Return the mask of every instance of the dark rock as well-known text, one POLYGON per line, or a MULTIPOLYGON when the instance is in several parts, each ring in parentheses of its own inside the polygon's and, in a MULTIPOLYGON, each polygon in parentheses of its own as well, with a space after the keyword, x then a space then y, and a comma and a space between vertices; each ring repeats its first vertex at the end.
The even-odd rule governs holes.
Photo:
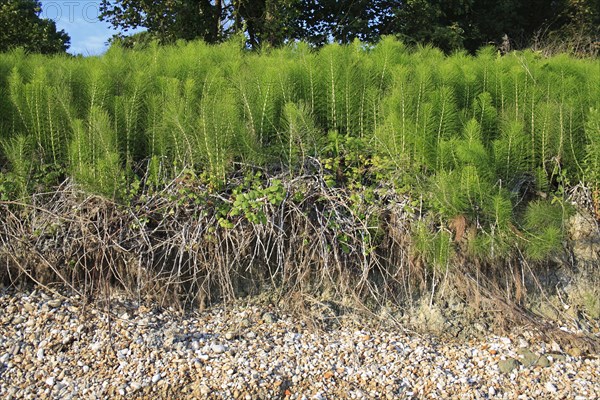
POLYGON ((269 312, 267 312, 263 314, 262 317, 263 322, 268 323, 266 324, 271 324, 277 321, 277 317, 273 313, 269 312))

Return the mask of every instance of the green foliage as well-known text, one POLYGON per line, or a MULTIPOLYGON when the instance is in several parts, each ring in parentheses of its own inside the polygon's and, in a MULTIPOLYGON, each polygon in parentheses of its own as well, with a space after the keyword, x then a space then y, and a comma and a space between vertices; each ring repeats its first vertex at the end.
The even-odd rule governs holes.
POLYGON ((145 46, 154 38, 163 43, 173 43, 179 40, 202 39, 208 43, 217 43, 235 36, 254 49, 268 49, 301 40, 318 47, 331 43, 348 44, 358 39, 365 43, 375 43, 385 35, 393 35, 410 44, 435 45, 447 53, 463 49, 474 52, 482 46, 493 43, 506 49, 525 47, 538 40, 542 31, 550 38, 572 38, 583 35, 592 40, 597 39, 600 14, 597 0, 562 0, 549 2, 542 0, 520 0, 484 1, 462 0, 447 1, 415 0, 398 1, 382 0, 329 0, 325 1, 291 0, 226 1, 166 0, 159 2, 144 0, 102 0, 100 4, 101 18, 111 23, 113 27, 125 30, 141 27, 147 28, 147 32, 126 38, 118 36, 112 41, 128 47, 145 46))
POLYGON ((209 1, 177 0, 169 0, 158 2, 143 0, 121 0, 117 1, 101 0, 100 5, 101 19, 109 22, 116 28, 122 28, 126 30, 142 27, 147 28, 147 33, 129 38, 116 36, 113 41, 129 47, 138 44, 143 46, 149 37, 158 39, 162 43, 173 43, 180 39, 190 40, 202 39, 210 43, 218 42, 233 35, 246 34, 250 45, 255 48, 280 45, 292 37, 296 36, 298 18, 300 11, 300 0, 270 0, 230 2, 218 1, 213 2, 209 1))
POLYGON ((586 168, 586 175, 596 189, 600 187, 600 109, 590 109, 585 126, 585 132, 587 140, 587 145, 585 161, 584 161, 586 168))
POLYGON ((263 208, 268 205, 279 206, 286 196, 286 191, 281 180, 274 180, 265 185, 260 181, 261 175, 259 171, 258 173, 247 175, 243 185, 235 188, 232 194, 232 203, 227 207, 221 209, 219 222, 222 227, 226 228, 230 228, 234 225, 233 220, 239 217, 242 217, 249 222, 255 224, 262 224, 266 223, 266 214, 263 208))
POLYGON ((115 197, 121 194, 125 190, 124 183, 124 175, 120 155, 118 151, 117 135, 112 127, 109 114, 100 108, 95 106, 91 109, 87 125, 80 120, 75 120, 73 124, 73 136, 69 150, 70 171, 75 180, 91 191, 111 197, 115 197))
POLYGON ((28 188, 30 181, 32 164, 31 159, 31 142, 25 135, 19 135, 3 142, 1 148, 9 164, 10 170, 6 175, 2 177, 2 197, 9 198, 25 198, 28 194, 28 188))
POLYGON ((286 124, 285 134, 287 147, 284 151, 288 167, 291 169, 309 156, 316 156, 320 147, 319 143, 320 141, 319 132, 309 111, 304 103, 297 104, 289 102, 284 105, 283 113, 286 124))
POLYGON ((0 5, 0 52, 5 52, 11 49, 18 48, 22 48, 29 52, 46 54, 63 53, 68 49, 70 41, 69 36, 62 30, 58 32, 54 21, 40 18, 41 8, 41 3, 37 0, 4 0, 0 5))
POLYGON ((452 243, 452 237, 450 233, 444 230, 439 230, 433 233, 424 223, 420 222, 415 227, 414 237, 416 254, 420 257, 423 263, 436 269, 443 272, 448 269, 454 250, 452 243))
POLYGON ((461 52, 448 56, 429 46, 410 49, 391 37, 372 47, 356 41, 349 45, 330 45, 317 52, 302 43, 258 53, 244 51, 238 40, 212 47, 200 41, 161 47, 153 43, 138 51, 115 46, 101 58, 44 57, 17 51, 0 55, 0 151, 1 195, 5 198, 20 198, 70 177, 89 191, 125 201, 143 184, 157 191, 175 179, 191 175, 210 191, 224 189, 229 197, 217 206, 223 227, 243 221, 264 223, 264 208, 278 205, 285 194, 284 185, 251 175, 239 189, 230 188, 227 177, 245 175, 258 169, 294 176, 320 172, 329 190, 348 193, 348 213, 374 227, 381 223, 369 208, 381 201, 377 190, 388 185, 414 199, 423 198, 422 211, 442 219, 428 233, 435 248, 422 250, 424 258, 440 267, 447 264, 455 245, 442 233, 455 219, 466 221, 459 241, 475 256, 490 260, 509 256, 515 245, 521 245, 533 259, 551 254, 561 240, 562 228, 556 223, 530 224, 538 206, 527 206, 538 195, 562 199, 570 185, 585 181, 597 189, 600 179, 600 93, 597 89, 600 73, 595 62, 563 56, 544 58, 530 51, 500 57, 493 48, 482 49, 476 57, 461 52))
POLYGON ((563 223, 568 214, 564 208, 559 204, 552 204, 546 201, 537 201, 531 203, 526 210, 525 219, 525 228, 527 232, 525 247, 526 253, 529 258, 533 260, 540 260, 547 259, 557 254, 562 247, 564 236, 564 230, 563 223))
POLYGON ((64 155, 68 126, 64 123, 68 120, 60 101, 68 101, 69 94, 64 86, 60 85, 54 86, 50 85, 47 70, 41 65, 33 69, 29 83, 24 83, 21 75, 15 67, 9 78, 9 86, 10 98, 19 118, 14 122, 30 137, 34 140, 35 155, 39 158, 41 164, 53 164, 57 167, 64 155))

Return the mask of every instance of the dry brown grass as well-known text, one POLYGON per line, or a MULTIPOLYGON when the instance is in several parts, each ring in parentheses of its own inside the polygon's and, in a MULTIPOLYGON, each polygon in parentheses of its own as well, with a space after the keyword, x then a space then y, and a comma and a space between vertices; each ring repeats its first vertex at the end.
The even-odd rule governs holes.
MULTIPOLYGON (((289 179, 280 175, 287 196, 281 204, 263 203, 262 210, 266 216, 265 223, 251 223, 243 217, 231 218, 232 226, 223 228, 218 221, 217 205, 232 201, 227 188, 214 193, 197 182, 175 180, 161 191, 147 191, 126 207, 101 197, 88 195, 71 184, 62 185, 55 192, 36 194, 28 203, 0 202, 0 243, 1 277, 5 284, 18 285, 33 283, 51 288, 62 284, 90 299, 107 294, 114 288, 125 290, 131 298, 190 308, 204 308, 216 302, 225 302, 270 291, 275 294, 275 301, 305 315, 331 301, 346 309, 380 315, 379 310, 389 306, 407 309, 423 301, 443 303, 444 296, 457 296, 476 313, 495 316, 500 326, 512 326, 516 323, 544 326, 544 321, 527 310, 526 301, 531 286, 542 294, 546 290, 536 277, 538 267, 526 263, 521 254, 493 263, 474 259, 459 251, 446 271, 438 271, 422 262, 415 252, 411 238, 412 226, 423 217, 419 211, 410 212, 410 197, 385 186, 377 187, 377 199, 361 208, 352 207, 348 189, 327 187, 321 172, 289 179), (185 184, 187 192, 208 193, 206 202, 200 206, 181 197, 180 187, 185 184)), ((452 224, 456 241, 468 239, 466 219, 459 217, 452 224)), ((241 184, 232 176, 229 188, 241 184)))
POLYGON ((590 58, 598 58, 600 55, 600 38, 595 36, 585 29, 567 28, 559 33, 555 32, 549 32, 542 30, 535 35, 531 46, 532 50, 536 51, 547 57, 553 56, 559 54, 569 54, 577 57, 590 58))

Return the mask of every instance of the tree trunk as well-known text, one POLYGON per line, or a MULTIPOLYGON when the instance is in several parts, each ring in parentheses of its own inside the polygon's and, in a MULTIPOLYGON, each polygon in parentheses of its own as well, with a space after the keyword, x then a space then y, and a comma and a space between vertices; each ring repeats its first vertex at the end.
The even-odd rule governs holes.
POLYGON ((215 42, 219 42, 222 38, 222 28, 221 24, 222 16, 222 8, 223 10, 222 0, 215 0, 214 10, 214 14, 213 31, 215 42))

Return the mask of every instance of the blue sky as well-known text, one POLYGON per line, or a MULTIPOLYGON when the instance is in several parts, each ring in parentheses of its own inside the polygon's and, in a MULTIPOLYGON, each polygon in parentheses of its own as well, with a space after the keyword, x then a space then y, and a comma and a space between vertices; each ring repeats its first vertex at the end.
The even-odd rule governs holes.
POLYGON ((103 53, 107 47, 106 43, 111 36, 117 32, 111 28, 109 24, 98 20, 100 0, 41 0, 42 6, 42 17, 51 19, 55 21, 58 30, 64 29, 71 38, 71 46, 68 51, 73 54, 96 55, 103 53))

